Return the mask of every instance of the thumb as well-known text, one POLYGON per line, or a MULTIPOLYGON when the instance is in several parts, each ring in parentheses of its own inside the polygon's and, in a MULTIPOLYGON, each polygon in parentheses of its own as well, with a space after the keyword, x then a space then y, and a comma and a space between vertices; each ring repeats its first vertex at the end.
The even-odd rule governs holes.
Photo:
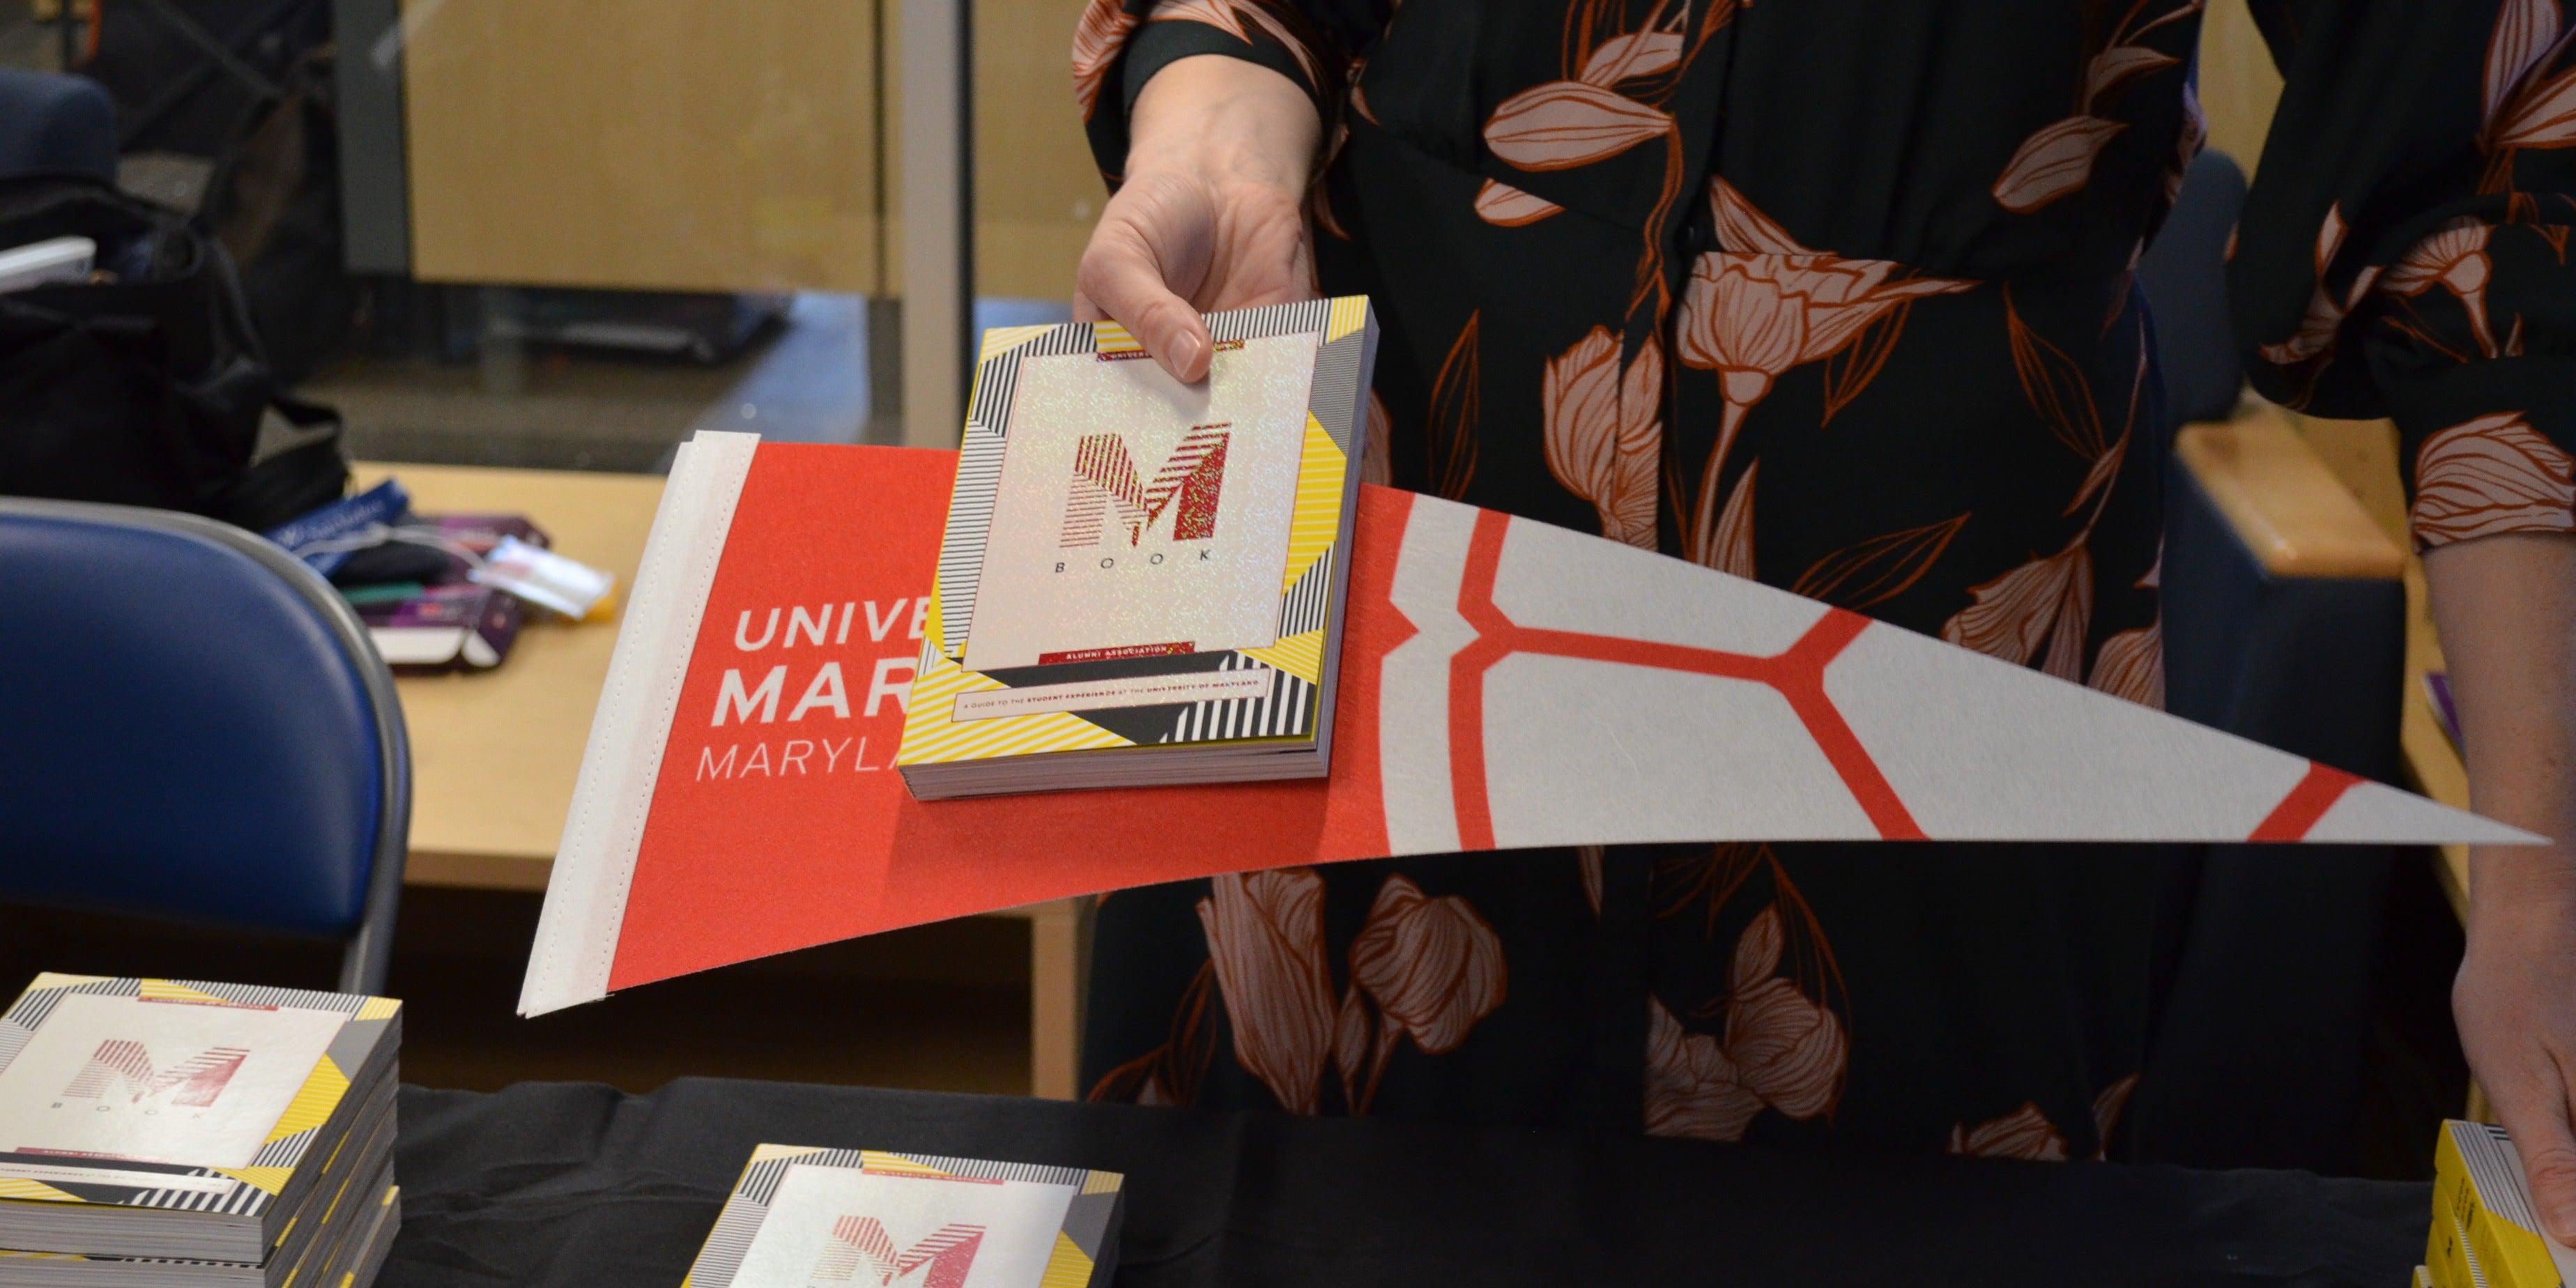
POLYGON ((1103 224, 1097 231, 1077 271, 1077 296, 1096 310, 1123 325, 1171 376, 1185 383, 1196 383, 1206 377, 1213 346, 1198 311, 1168 287, 1156 256, 1133 226, 1103 224))
POLYGON ((2562 1245, 2576 1246, 2576 1135, 2571 1135, 2563 1088, 2544 1098, 2550 1109, 2535 1113, 2501 1114, 2522 1163, 2536 1214, 2545 1233, 2562 1245))

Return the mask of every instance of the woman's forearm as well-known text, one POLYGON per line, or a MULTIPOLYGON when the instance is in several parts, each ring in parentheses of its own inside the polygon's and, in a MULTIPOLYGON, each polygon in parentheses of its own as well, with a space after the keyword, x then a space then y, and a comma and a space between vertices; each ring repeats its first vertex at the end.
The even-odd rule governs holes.
POLYGON ((2576 903, 2576 758, 2576 537, 2540 534, 2506 534, 2439 547, 2425 556, 2432 606, 2457 701, 2474 808, 2481 813, 2553 838, 2553 846, 2484 848, 2473 855, 2472 915, 2524 907, 2537 898, 2576 903))
POLYGON ((1255 182, 1292 192, 1302 192, 1313 166, 1321 135, 1319 117, 1305 93, 1286 77, 1258 64, 1218 54, 1183 58, 1156 72, 1141 92, 1131 113, 1127 177, 1130 181, 1161 166, 1186 165, 1211 178, 1255 182))
POLYGON ((2576 1118, 2569 1113, 2576 1086, 2576 537, 2505 533, 2440 547, 2425 556, 2433 606, 2456 696, 2473 805, 2481 813, 2552 838, 2542 847, 2480 847, 2472 852, 2467 949, 2452 992, 2462 1048, 2499 1119, 2515 1139, 2543 1226, 2562 1242, 2576 1242, 2576 1118))

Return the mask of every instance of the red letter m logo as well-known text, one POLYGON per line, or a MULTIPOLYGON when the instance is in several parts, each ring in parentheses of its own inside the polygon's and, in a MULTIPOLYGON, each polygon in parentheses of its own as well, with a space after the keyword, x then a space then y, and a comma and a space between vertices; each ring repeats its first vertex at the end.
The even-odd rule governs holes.
POLYGON ((832 1241, 815 1266, 811 1279, 820 1282, 849 1282, 864 1264, 867 1273, 859 1279, 878 1288, 915 1288, 962 1288, 986 1230, 982 1225, 951 1223, 899 1253, 876 1217, 844 1216, 834 1224, 832 1241), (926 1272, 917 1281, 910 1278, 917 1270, 926 1272))
POLYGON ((212 1106, 249 1054, 242 1048, 213 1047, 165 1071, 156 1071, 142 1043, 112 1039, 103 1041, 62 1094, 67 1098, 108 1099, 112 1084, 126 1093, 131 1104, 175 1090, 171 1103, 179 1107, 202 1108, 212 1106))
POLYGON ((1089 547, 1101 543, 1113 516, 1132 544, 1168 509, 1173 515, 1169 538, 1179 541, 1211 539, 1213 535, 1229 436, 1227 423, 1192 428, 1163 464, 1150 485, 1143 483, 1124 441, 1115 433, 1088 434, 1079 441, 1061 541, 1063 548, 1089 547))

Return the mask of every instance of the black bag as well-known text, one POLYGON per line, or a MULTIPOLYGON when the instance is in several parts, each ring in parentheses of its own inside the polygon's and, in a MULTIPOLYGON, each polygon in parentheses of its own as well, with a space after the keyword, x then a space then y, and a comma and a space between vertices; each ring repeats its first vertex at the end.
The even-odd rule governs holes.
POLYGON ((118 106, 120 149, 127 158, 194 161, 197 184, 154 194, 183 206, 230 251, 269 366, 286 385, 300 382, 349 335, 357 306, 357 290, 344 270, 332 69, 331 14, 327 0, 98 0, 89 56, 75 69, 107 90, 118 106))
POLYGON ((0 249, 73 234, 94 240, 104 280, 0 293, 0 493, 140 505, 192 511, 262 532, 339 497, 349 478, 335 413, 282 397, 262 357, 230 259, 216 240, 192 228, 184 217, 83 178, 0 179, 0 249), (273 408, 282 420, 262 453, 262 419, 273 408))

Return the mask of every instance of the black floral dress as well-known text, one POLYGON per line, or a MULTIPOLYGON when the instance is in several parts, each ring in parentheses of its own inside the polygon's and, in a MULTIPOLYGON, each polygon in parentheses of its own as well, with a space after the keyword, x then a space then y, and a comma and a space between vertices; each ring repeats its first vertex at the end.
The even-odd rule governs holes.
MULTIPOLYGON (((2190 82, 2201 0, 1403 0, 1092 0, 1073 47, 1077 93, 1099 161, 1114 181, 1126 158, 1125 104, 1169 61, 1212 52, 1265 64, 1310 90, 1331 140, 1311 207, 1323 291, 1372 295, 1384 324, 1371 426, 1392 483, 1618 539, 1783 587, 2144 703, 2161 703, 2159 377, 2134 271, 2204 136, 2190 82)), ((1266 873, 1121 893, 1102 904, 1085 1056, 1093 1097, 1585 1127, 1720 1139, 1809 1139, 2038 1158, 2104 1155, 2143 1069, 2190 887, 2173 852, 2133 847, 1738 845, 1411 859, 1266 873)), ((2327 416, 2395 416, 2411 463, 2419 541, 2576 527, 2576 284, 2566 263, 2576 184, 2576 26, 2554 0, 2256 0, 2287 87, 2231 256, 2236 329, 2261 392, 2327 416)))

